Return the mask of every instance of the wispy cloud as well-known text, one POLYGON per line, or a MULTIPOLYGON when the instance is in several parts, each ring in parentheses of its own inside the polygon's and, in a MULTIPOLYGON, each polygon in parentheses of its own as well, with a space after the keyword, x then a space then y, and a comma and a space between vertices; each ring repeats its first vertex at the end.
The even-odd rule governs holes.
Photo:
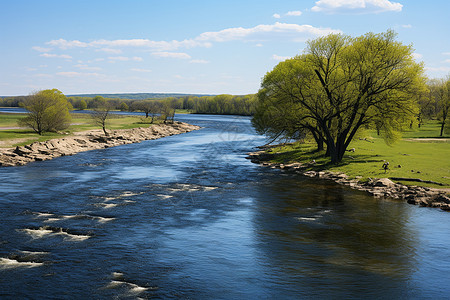
POLYGON ((131 57, 119 56, 115 56, 113 57, 109 57, 107 58, 111 61, 141 61, 144 59, 141 57, 136 57, 138 56, 131 57))
POLYGON ((136 72, 147 73, 152 72, 152 71, 148 69, 133 68, 129 69, 134 72, 136 72))
POLYGON ((223 42, 238 40, 265 40, 279 37, 286 38, 290 38, 295 40, 304 39, 313 36, 320 36, 332 33, 341 33, 341 31, 329 28, 316 27, 309 25, 303 25, 275 22, 277 23, 270 25, 259 25, 249 28, 238 27, 225 29, 220 31, 201 33, 196 39, 200 41, 223 42))
POLYGON ((39 52, 47 52, 51 51, 51 48, 46 48, 38 46, 33 46, 32 49, 39 52))
POLYGON ((172 52, 155 52, 151 54, 156 57, 165 58, 170 58, 185 59, 189 59, 192 57, 186 53, 172 52))
POLYGON ((279 61, 283 61, 291 58, 293 57, 287 56, 281 56, 274 54, 273 56, 272 54, 272 59, 279 61))
POLYGON ((281 15, 277 13, 275 13, 275 15, 274 13, 272 17, 278 19, 282 18, 281 17, 281 15))
POLYGON ((311 8, 311 11, 316 12, 322 12, 332 14, 338 13, 351 14, 357 14, 376 13, 387 12, 391 11, 394 12, 398 12, 402 11, 403 5, 396 2, 392 2, 388 0, 320 0, 315 2, 315 6, 311 8))
POLYGON ((84 70, 97 71, 102 69, 99 67, 92 67, 85 64, 78 64, 74 66, 82 70, 84 70))
POLYGON ((440 67, 426 67, 424 68, 428 71, 441 72, 450 72, 450 67, 442 66, 440 67))
POLYGON ((418 53, 413 53, 412 55, 415 60, 419 60, 423 58, 423 55, 418 53))
POLYGON ((66 77, 79 77, 92 76, 96 77, 101 75, 97 73, 90 73, 80 72, 70 71, 68 72, 57 72, 56 75, 66 77))
POLYGON ((104 48, 102 48, 94 50, 98 52, 103 52, 113 54, 121 54, 122 52, 122 50, 120 49, 104 48))
POLYGON ((400 26, 403 28, 408 28, 406 29, 412 28, 412 25, 410 24, 405 24, 400 26))
MULTIPOLYGON (((342 31, 336 29, 317 27, 306 25, 292 24, 276 22, 275 24, 261 24, 250 28, 236 27, 229 28, 218 31, 205 32, 192 39, 187 39, 180 41, 175 40, 169 41, 155 41, 147 39, 133 39, 107 40, 103 39, 87 42, 76 40, 69 41, 64 39, 51 40, 45 44, 59 49, 84 48, 93 48, 97 51, 101 51, 109 53, 120 53, 118 48, 130 47, 139 48, 146 48, 157 53, 173 53, 171 51, 181 48, 206 47, 211 47, 213 42, 225 42, 239 40, 268 40, 279 37, 286 38, 292 37, 294 40, 310 38, 311 37, 325 35, 331 33, 339 33, 342 31)), ((291 11, 289 15, 299 15, 300 11, 291 11)))
POLYGON ((286 13, 286 16, 299 16, 303 13, 300 11, 290 11, 286 13))
POLYGON ((42 57, 51 58, 59 58, 68 59, 72 59, 72 56, 64 54, 59 55, 55 54, 44 53, 39 55, 42 57))

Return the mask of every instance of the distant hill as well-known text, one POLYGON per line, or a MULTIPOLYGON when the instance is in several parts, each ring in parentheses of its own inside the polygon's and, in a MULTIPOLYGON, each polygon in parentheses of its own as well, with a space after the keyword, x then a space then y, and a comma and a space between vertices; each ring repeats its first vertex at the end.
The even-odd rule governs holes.
POLYGON ((201 94, 192 94, 172 93, 119 93, 115 94, 83 94, 65 95, 68 97, 90 97, 101 96, 105 98, 115 99, 113 98, 122 99, 141 100, 146 99, 158 99, 172 97, 178 98, 188 96, 195 96, 199 97, 204 96, 213 96, 215 95, 201 94))

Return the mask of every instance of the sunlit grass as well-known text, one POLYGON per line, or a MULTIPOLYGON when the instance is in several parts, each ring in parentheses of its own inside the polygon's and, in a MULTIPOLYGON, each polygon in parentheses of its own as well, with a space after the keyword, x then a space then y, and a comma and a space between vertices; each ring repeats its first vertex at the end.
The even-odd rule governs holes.
MULTIPOLYGON (((310 164, 308 169, 317 171, 326 170, 344 173, 352 177, 362 176, 361 180, 367 180, 368 178, 395 177, 417 178, 442 183, 448 188, 450 184, 450 142, 447 134, 447 139, 439 138, 439 127, 437 123, 430 123, 418 130, 406 132, 403 139, 392 146, 386 145, 383 139, 377 136, 375 132, 367 132, 367 140, 356 139, 350 144, 349 149, 355 148, 355 152, 347 152, 341 163, 334 165, 330 163, 330 159, 325 155, 325 151, 317 152, 315 144, 311 142, 300 143, 274 148, 271 152, 276 154, 273 162, 281 163, 300 162, 307 165, 315 159, 316 164, 310 164), (382 168, 384 161, 388 161, 391 167, 385 172, 382 168)), ((402 183, 435 187, 439 187, 438 185, 413 182, 404 182, 402 183)))
MULTIPOLYGON (((89 114, 79 113, 72 113, 72 125, 67 129, 60 133, 56 133, 46 132, 41 136, 30 129, 16 129, 0 130, 0 147, 12 147, 25 145, 37 141, 44 141, 55 138, 62 137, 78 132, 96 129, 100 129, 99 125, 95 125, 89 114)), ((126 129, 151 126, 150 122, 151 118, 146 118, 142 116, 135 116, 112 114, 111 115, 107 123, 107 130, 126 129)), ((0 127, 18 127, 18 120, 27 114, 0 113, 0 127)), ((154 124, 156 124, 161 121, 155 119, 154 124)))

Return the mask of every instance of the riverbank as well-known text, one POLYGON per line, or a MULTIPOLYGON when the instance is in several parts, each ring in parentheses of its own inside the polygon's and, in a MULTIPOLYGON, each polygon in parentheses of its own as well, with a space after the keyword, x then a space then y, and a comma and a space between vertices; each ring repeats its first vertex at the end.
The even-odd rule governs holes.
POLYGON ((28 145, 11 148, 0 149, 0 166, 20 166, 35 161, 42 161, 51 159, 62 156, 73 155, 80 152, 98 149, 102 149, 126 144, 137 143, 147 140, 151 140, 201 129, 198 126, 180 122, 175 122, 172 124, 156 124, 149 127, 142 127, 129 129, 109 130, 109 136, 105 136, 102 130, 90 130, 81 132, 77 132, 70 136, 48 140, 41 142, 35 142, 28 145))
POLYGON ((362 181, 357 177, 352 179, 344 173, 340 172, 334 172, 326 170, 320 171, 308 170, 315 162, 314 160, 309 163, 281 163, 271 162, 275 155, 267 152, 264 148, 264 150, 248 153, 248 159, 255 163, 268 167, 275 168, 313 178, 318 178, 326 180, 331 180, 339 184, 349 186, 350 188, 366 192, 377 198, 387 198, 403 200, 410 204, 419 205, 425 207, 433 207, 440 208, 445 211, 450 211, 450 196, 449 198, 450 189, 441 189, 402 184, 394 182, 387 178, 371 178, 367 181, 362 181))

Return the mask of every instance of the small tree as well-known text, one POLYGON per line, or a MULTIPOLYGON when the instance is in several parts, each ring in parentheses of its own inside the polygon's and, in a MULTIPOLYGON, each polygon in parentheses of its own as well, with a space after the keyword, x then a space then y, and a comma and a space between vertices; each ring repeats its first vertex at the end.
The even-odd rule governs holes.
POLYGON ((162 104, 161 111, 161 118, 165 124, 168 122, 172 123, 174 122, 175 108, 174 109, 170 102, 166 101, 162 104))
POLYGON ((159 102, 154 100, 145 100, 143 101, 139 101, 136 105, 138 110, 139 110, 145 113, 147 119, 150 115, 151 117, 151 123, 153 123, 154 119, 157 114, 161 112, 161 106, 159 102))
POLYGON ((30 96, 24 101, 23 106, 28 112, 27 116, 19 121, 20 125, 32 128, 37 133, 41 136, 43 132, 51 131, 49 132, 54 132, 68 128, 70 124, 71 118, 69 111, 73 108, 63 93, 56 89, 42 90, 35 93, 30 96))
POLYGON ((107 103, 105 103, 105 104, 99 107, 94 109, 91 115, 92 118, 95 124, 101 126, 105 136, 109 136, 108 132, 106 130, 107 121, 110 116, 111 106, 107 103))
POLYGON ((129 110, 129 106, 124 102, 123 101, 120 105, 119 109, 122 111, 127 111, 129 110))
POLYGON ((79 104, 79 108, 80 110, 84 110, 87 109, 87 104, 85 100, 83 99, 81 100, 80 100, 79 104))

